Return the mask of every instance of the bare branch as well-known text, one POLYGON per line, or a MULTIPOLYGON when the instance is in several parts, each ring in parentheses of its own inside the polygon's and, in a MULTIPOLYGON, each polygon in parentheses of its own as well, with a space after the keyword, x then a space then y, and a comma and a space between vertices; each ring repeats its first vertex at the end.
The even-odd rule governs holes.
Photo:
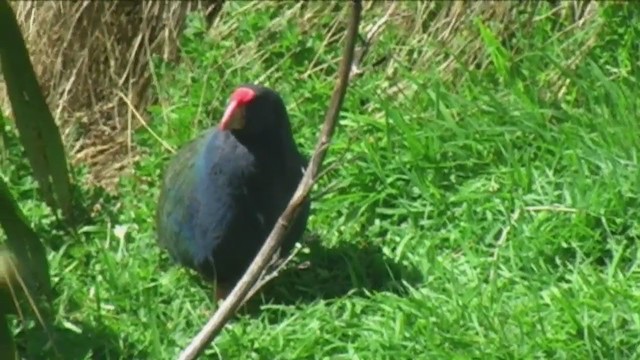
POLYGON ((326 155, 333 134, 338 121, 339 112, 343 102, 349 80, 349 75, 354 56, 354 47, 360 21, 362 5, 360 0, 352 0, 351 19, 347 31, 343 56, 339 69, 338 80, 334 89, 321 132, 312 157, 301 181, 297 189, 285 210, 278 220, 266 241, 243 276, 210 319, 180 355, 178 360, 191 360, 197 358, 208 344, 216 337, 235 312, 244 301, 246 296, 263 271, 269 264, 283 237, 308 196, 317 178, 322 162, 326 155))

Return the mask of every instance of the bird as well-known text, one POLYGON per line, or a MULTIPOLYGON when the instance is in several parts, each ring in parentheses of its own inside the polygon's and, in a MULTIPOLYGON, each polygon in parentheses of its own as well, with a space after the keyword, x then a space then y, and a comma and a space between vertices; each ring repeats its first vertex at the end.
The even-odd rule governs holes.
MULTIPOLYGON (((159 246, 166 250, 175 263, 195 271, 206 281, 214 284, 214 296, 217 301, 224 300, 243 274, 263 244, 293 195, 302 177, 308 161, 300 152, 294 139, 288 113, 282 97, 273 89, 259 84, 241 84, 232 92, 219 124, 206 130, 199 136, 180 148, 169 162, 163 175, 156 212, 156 236, 159 246)), ((303 203, 296 219, 290 226, 281 244, 280 256, 288 254, 302 237, 306 228, 312 202, 307 198, 303 203)))

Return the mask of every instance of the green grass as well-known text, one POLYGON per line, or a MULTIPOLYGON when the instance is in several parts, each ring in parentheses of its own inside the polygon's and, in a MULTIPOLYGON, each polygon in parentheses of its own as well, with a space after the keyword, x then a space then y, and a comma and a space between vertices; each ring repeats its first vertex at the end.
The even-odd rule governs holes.
MULTIPOLYGON (((425 56, 436 45, 407 36, 397 23, 388 25, 370 59, 389 51, 397 60, 367 72, 351 86, 327 163, 332 169, 317 187, 307 234, 318 235, 296 258, 295 264, 310 263, 305 269, 291 267, 230 323, 208 352, 208 358, 241 359, 518 359, 640 359, 639 198, 640 94, 637 40, 640 36, 640 12, 632 5, 602 5, 595 18, 568 32, 544 5, 529 32, 501 39, 490 22, 475 21, 469 27, 482 44, 473 67, 461 63, 447 75, 425 56)), ((46 236, 57 299, 56 346, 65 359, 173 359, 205 322, 214 306, 210 289, 183 270, 171 266, 167 256, 156 248, 153 222, 160 177, 171 153, 144 128, 133 137, 143 153, 132 176, 122 177, 117 197, 86 189, 90 198, 97 198, 94 221, 84 227, 77 239, 65 239, 46 208, 35 201, 35 182, 25 177, 28 169, 20 164, 2 170, 40 234, 46 236)), ((285 4, 270 11, 250 12, 242 2, 231 2, 225 11, 226 25, 239 17, 245 20, 219 38, 208 37, 195 17, 182 38, 184 62, 178 66, 154 62, 161 104, 151 109, 153 132, 176 148, 218 120, 227 97, 237 83, 260 80, 280 91, 288 105, 297 142, 308 155, 313 147, 333 85, 341 43, 324 44, 326 33, 278 19, 285 4)), ((30 323, 16 326, 17 337, 33 359, 54 354, 43 333, 30 323)), ((339 12, 314 20, 328 28, 339 12)))

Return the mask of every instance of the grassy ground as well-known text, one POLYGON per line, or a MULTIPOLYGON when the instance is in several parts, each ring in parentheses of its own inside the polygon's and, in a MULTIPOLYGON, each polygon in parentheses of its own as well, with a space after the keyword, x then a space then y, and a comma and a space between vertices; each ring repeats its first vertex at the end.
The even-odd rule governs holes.
MULTIPOLYGON (((589 21, 569 28, 543 6, 525 30, 526 14, 513 20, 515 33, 506 39, 494 37, 495 24, 476 21, 469 27, 482 46, 475 49, 474 62, 446 67, 429 53, 446 52, 444 45, 404 33, 401 24, 388 25, 368 60, 387 53, 393 60, 365 73, 350 89, 327 165, 333 167, 317 188, 308 233, 318 236, 302 250, 292 267, 276 280, 229 325, 208 352, 209 358, 242 359, 517 359, 540 358, 575 359, 640 359, 640 308, 638 154, 640 148, 638 40, 640 36, 640 12, 633 6, 602 5, 589 21)), ((69 241, 50 228, 54 220, 33 198, 34 186, 21 165, 3 169, 36 227, 48 236, 58 315, 56 348, 64 359, 172 359, 204 323, 213 306, 209 289, 183 270, 173 267, 155 245, 153 217, 161 173, 171 152, 217 120, 234 84, 258 80, 278 89, 286 99, 298 143, 309 154, 331 91, 341 45, 323 33, 278 20, 280 11, 251 12, 241 3, 230 3, 226 19, 245 19, 224 35, 213 39, 201 31, 201 21, 193 19, 183 39, 185 62, 177 67, 156 62, 157 88, 163 102, 152 110, 152 126, 135 134, 133 140, 143 151, 134 176, 121 178, 118 196, 112 197, 87 189, 95 203, 95 221, 82 229, 80 239, 69 241)), ((45 346, 46 336, 30 325, 15 327, 19 338, 32 359, 52 356, 54 349, 45 346)), ((325 19, 327 27, 341 14, 337 11, 325 19)))

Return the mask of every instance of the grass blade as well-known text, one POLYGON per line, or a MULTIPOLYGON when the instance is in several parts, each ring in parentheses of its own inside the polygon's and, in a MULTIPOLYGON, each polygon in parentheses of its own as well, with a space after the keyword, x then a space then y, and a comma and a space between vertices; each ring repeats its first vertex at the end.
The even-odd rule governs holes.
POLYGON ((7 148, 8 140, 7 142, 8 137, 5 128, 5 120, 2 113, 1 115, 0 113, 0 168, 4 167, 4 166, 7 161, 7 156, 8 158, 7 152, 8 152, 7 148))
POLYGON ((6 314, 0 312, 0 358, 9 360, 13 359, 17 360, 18 358, 10 329, 8 325, 7 320, 6 314))
POLYGON ((17 354, 11 330, 9 326, 7 315, 18 313, 17 309, 17 305, 14 299, 14 292, 13 283, 16 277, 14 272, 15 266, 13 258, 9 252, 4 249, 0 251, 0 358, 5 359, 19 359, 17 354))
POLYGON ((0 5, 0 56, 2 71, 7 87, 7 91, 21 142, 24 148, 45 201, 49 206, 61 209, 66 218, 70 218, 72 209, 71 200, 71 187, 65 153, 59 130, 47 106, 44 96, 41 91, 33 69, 25 43, 13 11, 7 0, 1 0, 0 5))
POLYGON ((9 189, 4 180, 0 179, 0 225, 4 230, 7 237, 7 246, 11 253, 16 256, 16 262, 21 265, 19 271, 21 276, 25 282, 30 294, 42 295, 46 298, 50 298, 51 292, 51 285, 49 275, 49 269, 44 247, 35 231, 26 222, 22 213, 11 194, 9 189))

